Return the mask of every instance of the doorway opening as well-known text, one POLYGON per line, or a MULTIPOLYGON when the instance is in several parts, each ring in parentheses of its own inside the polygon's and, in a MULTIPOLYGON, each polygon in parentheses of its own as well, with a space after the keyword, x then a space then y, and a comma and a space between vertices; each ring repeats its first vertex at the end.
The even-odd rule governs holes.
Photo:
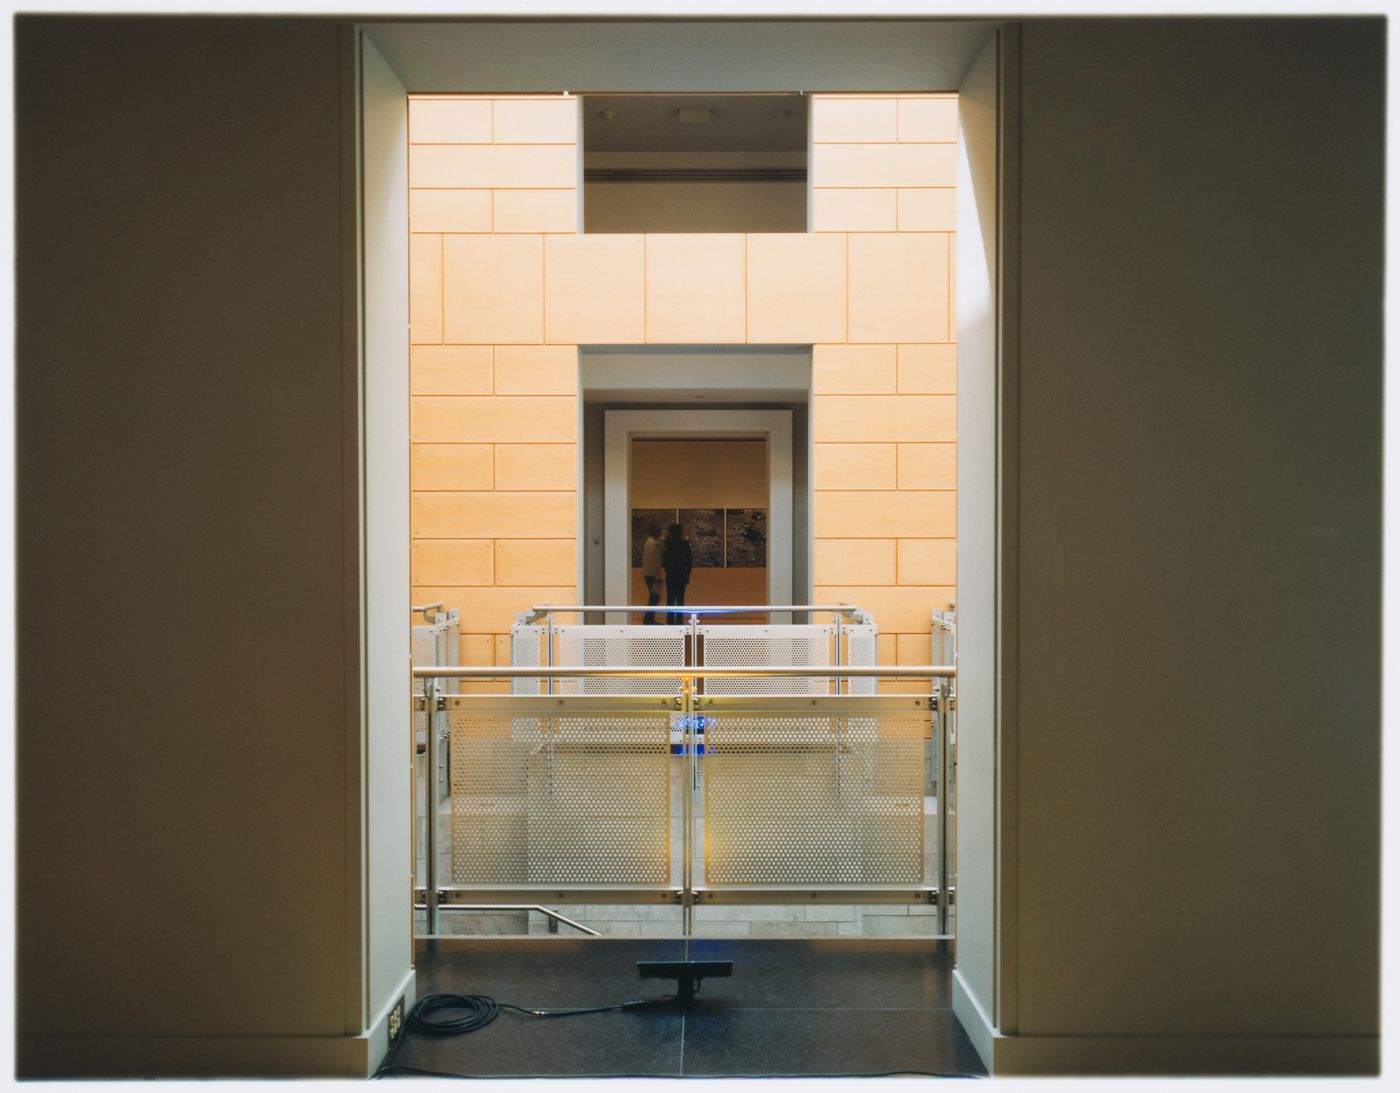
MULTIPOLYGON (((628 506, 630 517, 630 603, 662 601, 667 606, 761 605, 768 602, 769 441, 767 437, 634 437, 629 439, 628 506), (681 582, 667 574, 666 538, 669 534, 688 547, 683 555, 678 549, 672 556, 689 570, 681 582), (648 571, 645 544, 648 537, 658 540, 657 557, 648 571)), ((762 622, 761 614, 731 615, 731 622, 762 622)), ((680 566, 671 563, 670 570, 680 572, 680 566)))
POLYGON ((804 232, 808 226, 808 99, 801 94, 586 95, 581 101, 583 148, 583 231, 590 233, 804 232))
MULTIPOLYGON (((619 754, 642 755, 635 742, 568 736, 583 729, 554 708, 594 717, 618 690, 588 689, 596 659, 534 661, 534 695, 486 678, 486 667, 514 665, 522 613, 545 632, 537 648, 640 641, 558 631, 641 622, 580 611, 548 633, 555 606, 641 602, 632 560, 633 509, 720 510, 709 531, 728 561, 729 508, 757 510, 751 499, 656 498, 645 475, 622 474, 619 504, 609 505, 608 415, 643 413, 657 433, 624 436, 622 464, 667 463, 659 445, 759 442, 769 463, 766 558, 769 603, 859 605, 879 620, 871 664, 936 665, 929 619, 954 604, 956 538, 958 317, 971 341, 976 309, 954 304, 953 273, 980 256, 980 235, 959 255, 957 96, 928 88, 929 74, 851 82, 810 95, 806 229, 597 228, 585 214, 589 145, 583 126, 591 97, 478 87, 409 100, 414 386, 414 601, 462 604, 462 662, 483 671, 441 706, 452 725, 445 764, 463 777, 486 766, 469 758, 520 749, 521 797, 537 811, 473 817, 470 786, 442 815, 465 836, 495 824, 533 848, 500 878, 479 878, 482 854, 451 854, 450 924, 467 924, 466 896, 499 902, 600 859, 599 823, 567 854, 556 854, 549 824, 571 832, 553 795, 573 777, 560 758, 592 772, 569 799, 591 817, 606 787, 626 796, 643 785, 618 771, 619 754), (790 414, 790 519, 775 518, 773 465, 783 447, 770 436, 729 437, 692 419, 701 411, 790 414), (573 679, 547 690, 547 663, 586 665, 573 679), (690 417, 691 436, 667 436, 658 415, 690 417), (413 111, 451 124, 450 132, 417 126, 413 111), (687 357, 681 369, 658 372, 655 361, 687 357)), ((697 690, 678 721, 654 714, 651 748, 681 748, 651 757, 648 853, 671 874, 650 904, 574 892, 560 906, 593 932, 660 938, 945 937, 930 890, 948 893, 949 835, 925 824, 952 797, 930 752, 939 746, 936 684, 907 677, 858 691, 835 670, 830 691, 697 690), (843 815, 886 816, 894 798, 916 801, 851 855, 849 822, 813 843, 813 826, 764 815, 731 830, 702 826, 773 805, 779 782, 841 787, 843 815), (897 878, 887 902, 824 887, 881 883, 822 871, 899 842, 882 863, 918 874, 897 878), (759 710, 779 735, 750 756, 721 748, 725 724, 748 732, 759 710), (724 856, 758 841, 774 874, 734 881, 720 874, 724 856), (768 903, 787 882, 814 885, 801 908, 768 903), (720 799, 741 782, 759 792, 720 799), (822 729, 816 745, 789 734, 822 729)), ((703 619, 666 666, 693 667, 719 645, 703 619)), ((527 932, 571 932, 547 914, 523 908, 527 932)), ((835 649, 856 625, 855 617, 833 621, 835 649)), ((815 657, 768 655, 765 665, 815 663, 815 657)))

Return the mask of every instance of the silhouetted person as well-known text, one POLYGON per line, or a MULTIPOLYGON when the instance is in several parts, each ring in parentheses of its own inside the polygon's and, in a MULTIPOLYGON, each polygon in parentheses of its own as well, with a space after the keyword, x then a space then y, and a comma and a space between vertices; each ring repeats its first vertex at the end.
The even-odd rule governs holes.
MULTIPOLYGON (((647 607, 653 607, 660 602, 660 590, 663 578, 661 527, 659 523, 651 523, 647 529, 647 535, 642 548, 642 574, 647 590, 647 607)), ((643 617, 643 625, 656 624, 655 612, 647 611, 643 617)))
MULTIPOLYGON (((667 607, 684 606, 686 586, 689 580, 692 567, 692 554, 689 542, 685 538, 681 524, 671 524, 662 546, 662 562, 665 573, 667 607)), ((683 622, 680 613, 669 613, 668 621, 674 626, 683 622)))

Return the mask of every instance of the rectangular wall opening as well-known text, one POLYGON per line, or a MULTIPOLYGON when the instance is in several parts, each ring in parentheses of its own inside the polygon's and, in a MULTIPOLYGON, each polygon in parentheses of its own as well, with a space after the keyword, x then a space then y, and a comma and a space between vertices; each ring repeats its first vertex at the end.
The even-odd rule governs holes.
MULTIPOLYGON (((770 483, 768 437, 632 437, 628 467, 631 561, 629 603, 649 603, 644 543, 652 534, 662 537, 674 526, 688 546, 692 565, 688 578, 677 586, 661 549, 662 572, 653 575, 659 586, 654 590, 663 606, 676 602, 692 606, 765 604, 768 596, 768 514, 770 483)), ((766 621, 762 615, 731 617, 725 621, 766 621)))
POLYGON ((807 231, 808 103, 804 95, 610 95, 588 96, 581 100, 583 123, 584 230, 588 233, 783 233, 807 231))

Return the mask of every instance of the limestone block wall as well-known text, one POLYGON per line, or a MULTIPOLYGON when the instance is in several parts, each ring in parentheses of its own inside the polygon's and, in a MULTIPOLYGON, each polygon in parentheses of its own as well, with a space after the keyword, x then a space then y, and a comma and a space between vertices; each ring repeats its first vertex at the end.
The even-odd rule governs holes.
POLYGON ((416 603, 439 599, 462 609, 465 663, 508 663, 507 631, 516 612, 534 602, 573 602, 578 589, 578 344, 812 344, 816 600, 860 603, 874 611, 882 629, 882 662, 926 662, 929 611, 954 599, 956 395, 953 292, 956 98, 950 95, 832 96, 812 98, 812 232, 784 234, 580 234, 579 107, 574 97, 414 97, 410 103, 413 595, 416 603))

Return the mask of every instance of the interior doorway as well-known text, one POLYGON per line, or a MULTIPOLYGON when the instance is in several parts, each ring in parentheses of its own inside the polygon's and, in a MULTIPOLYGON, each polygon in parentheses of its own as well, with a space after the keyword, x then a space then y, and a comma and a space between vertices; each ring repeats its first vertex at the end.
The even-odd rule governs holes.
MULTIPOLYGON (((636 604, 649 602, 648 575, 658 586, 649 591, 667 606, 766 605, 768 590, 769 441, 767 437, 661 437, 631 437, 629 456, 628 496, 630 564, 629 599, 636 604), (688 546, 691 566, 688 578, 677 586, 664 571, 664 548, 657 562, 664 572, 645 572, 644 543, 650 535, 660 539, 671 529, 688 546)), ((731 616, 731 621, 758 622, 762 615, 731 616)))
POLYGON ((793 508, 792 411, 786 410, 610 410, 605 412, 605 557, 608 603, 647 603, 641 570, 643 539, 650 526, 680 526, 690 547, 693 567, 685 601, 689 605, 787 604, 792 602, 793 508))

